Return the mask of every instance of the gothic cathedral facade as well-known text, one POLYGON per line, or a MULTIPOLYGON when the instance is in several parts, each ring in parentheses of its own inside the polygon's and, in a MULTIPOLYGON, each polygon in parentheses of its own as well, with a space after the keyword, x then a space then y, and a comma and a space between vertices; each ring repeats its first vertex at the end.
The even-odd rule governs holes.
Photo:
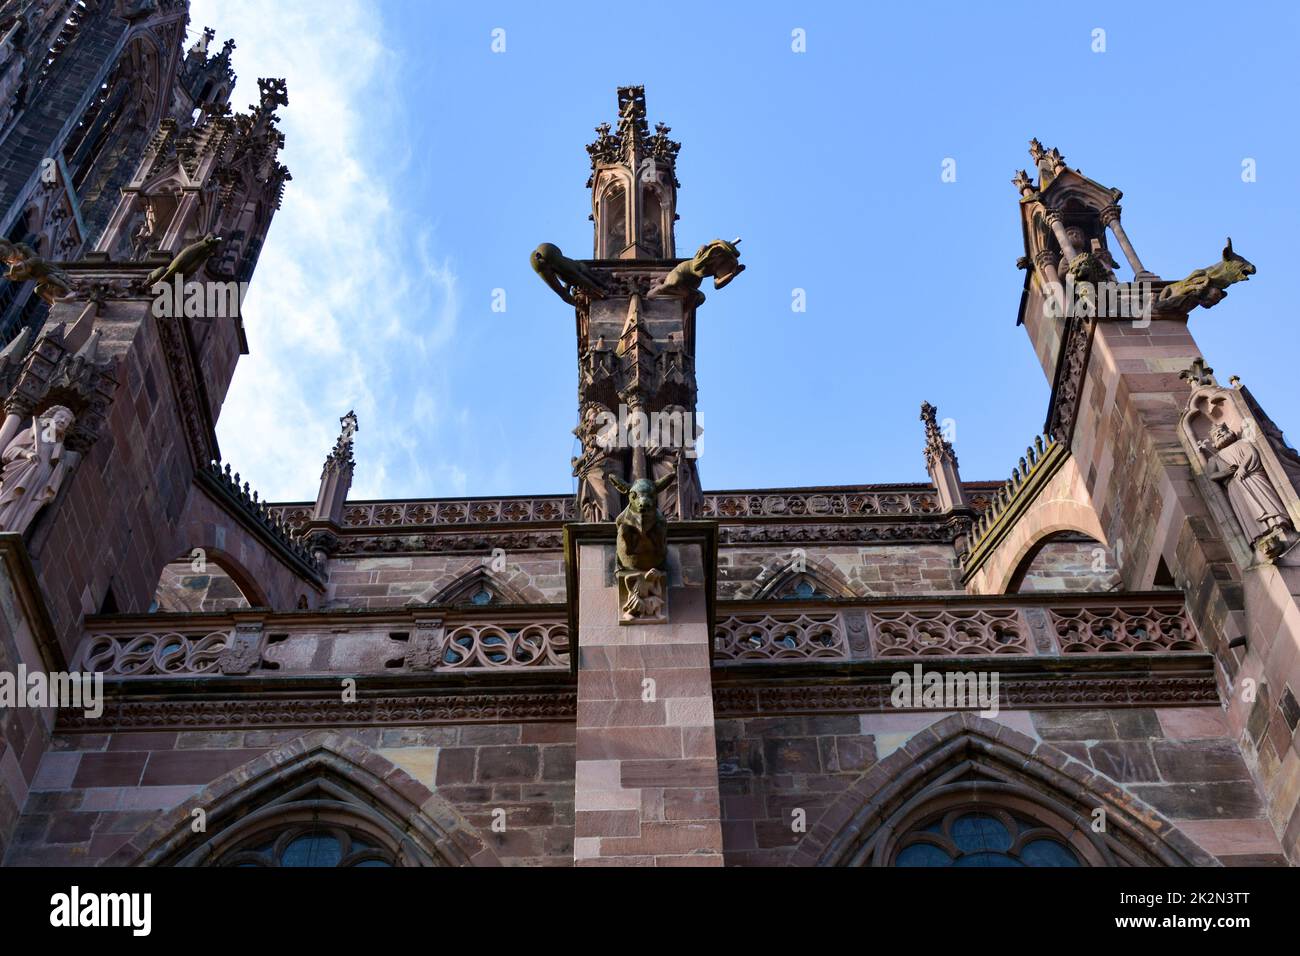
POLYGON ((1118 191, 1091 180, 1036 140, 1007 200, 1024 227, 1019 319, 1052 390, 1043 428, 1002 481, 965 480, 937 409, 917 397, 928 483, 706 491, 696 469, 695 315, 744 271, 742 242, 722 236, 696 250, 676 248, 678 142, 649 122, 644 88, 619 88, 616 115, 588 147, 594 248, 586 259, 540 244, 531 263, 576 328, 577 495, 352 500, 354 414, 344 414, 314 502, 265 502, 220 454, 214 428, 246 341, 240 318, 209 322, 155 307, 157 291, 179 276, 208 284, 250 281, 288 182, 278 112, 291 109, 285 81, 266 77, 246 111, 232 105, 234 41, 216 50, 211 30, 186 47, 186 0, 18 0, 0 5, 0 672, 0 861, 5 865, 163 866, 778 865, 807 866, 1198 866, 1300 863, 1300 458, 1244 383, 1217 379, 1188 331, 1188 313, 1212 306, 1255 268, 1228 244, 1220 261, 1172 281, 1148 271, 1123 228, 1118 191), (59 697, 98 683, 103 692, 94 709, 59 697), (1115 281, 1120 256, 1136 281, 1115 281))

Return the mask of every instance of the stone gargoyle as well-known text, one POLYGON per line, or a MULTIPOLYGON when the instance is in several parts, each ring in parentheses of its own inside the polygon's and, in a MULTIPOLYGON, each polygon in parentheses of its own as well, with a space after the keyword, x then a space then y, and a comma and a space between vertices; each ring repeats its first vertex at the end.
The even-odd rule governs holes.
POLYGON ((739 260, 739 252, 737 246, 741 240, 737 238, 731 242, 716 239, 700 247, 691 259, 681 262, 671 270, 661 283, 648 292, 648 297, 675 296, 689 298, 700 297, 699 289, 705 277, 713 276, 715 289, 722 289, 747 268, 739 260))
POLYGON ((68 275, 52 263, 41 257, 28 245, 0 240, 0 259, 9 266, 3 277, 18 283, 33 279, 35 293, 48 304, 73 292, 73 283, 68 275))
POLYGON ((530 262, 533 269, 560 298, 570 305, 577 305, 573 294, 576 289, 597 297, 603 295, 604 287, 598 276, 583 263, 566 257, 556 245, 545 241, 530 254, 530 262))
POLYGON ((620 585, 621 621, 631 623, 655 623, 665 620, 667 541, 667 521, 657 507, 657 496, 676 478, 675 474, 666 475, 656 481, 646 478, 638 478, 629 485, 610 472, 606 477, 619 492, 628 496, 628 506, 616 517, 616 574, 620 585))
POLYGON ((169 282, 175 276, 179 274, 183 281, 196 277, 198 270, 222 242, 221 238, 209 233, 202 238, 182 248, 166 266, 161 266, 152 271, 144 282, 147 289, 157 284, 169 282))
POLYGON ((1226 290, 1229 285, 1245 280, 1256 272, 1256 267, 1246 259, 1235 253, 1229 236, 1220 261, 1206 268, 1196 270, 1185 279, 1171 283, 1162 290, 1157 301, 1157 308, 1163 311, 1188 311, 1198 305, 1209 308, 1221 301, 1227 294, 1226 290))

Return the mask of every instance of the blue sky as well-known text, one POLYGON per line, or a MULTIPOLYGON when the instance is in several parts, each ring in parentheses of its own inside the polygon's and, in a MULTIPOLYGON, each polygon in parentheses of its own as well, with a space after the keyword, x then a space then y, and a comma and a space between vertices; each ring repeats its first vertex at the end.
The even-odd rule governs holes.
POLYGON ((576 359, 572 312, 530 272, 527 253, 546 240, 579 257, 591 254, 586 145, 597 122, 614 120, 617 85, 645 84, 650 122, 665 121, 680 141, 678 251, 687 255, 708 239, 741 236, 747 272, 700 308, 697 347, 705 488, 925 481, 918 403, 927 398, 954 422, 963 478, 1003 479, 1043 423, 1049 386, 1015 320, 1022 280, 1014 170, 1031 165, 1025 145, 1035 135, 1092 178, 1123 190, 1124 226, 1148 269, 1172 279, 1217 260, 1226 235, 1259 272, 1212 310, 1194 312, 1190 327, 1221 379, 1238 373, 1283 428, 1300 436, 1294 307, 1288 299, 1299 210, 1296 5, 988 4, 589 4, 331 3, 194 0, 192 25, 236 37, 237 107, 253 101, 257 74, 288 78, 284 160, 293 174, 244 309, 250 343, 217 431, 227 459, 271 499, 311 499, 340 415, 355 406, 360 419, 353 498, 552 493, 573 490, 576 359), (806 289, 807 312, 791 312, 792 289, 806 289), (807 53, 791 52, 793 29, 806 30, 807 53), (957 182, 941 182, 943 160, 956 160, 957 182), (490 310, 495 288, 506 290, 506 312, 490 310), (505 53, 491 52, 493 29, 505 30, 505 53), (1095 28, 1105 29, 1105 53, 1091 51, 1095 28), (1254 159, 1257 181, 1242 182, 1244 159, 1254 159))

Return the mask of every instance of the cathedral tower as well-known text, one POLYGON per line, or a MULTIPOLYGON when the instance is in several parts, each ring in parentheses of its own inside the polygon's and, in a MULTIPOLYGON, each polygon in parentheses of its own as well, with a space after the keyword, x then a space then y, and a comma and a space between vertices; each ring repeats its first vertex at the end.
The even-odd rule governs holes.
POLYGON ((559 296, 575 307, 579 372, 579 424, 575 432, 582 442, 582 454, 572 462, 579 481, 578 505, 584 521, 607 521, 620 511, 619 497, 608 475, 621 479, 676 477, 661 495, 661 509, 672 518, 697 517, 703 502, 697 466, 701 430, 696 413, 695 322, 704 278, 712 277, 719 290, 743 270, 735 242, 715 240, 700 247, 691 260, 675 258, 676 189, 675 160, 681 145, 668 138, 669 128, 660 122, 650 134, 642 86, 619 88, 617 129, 601 123, 595 142, 589 145, 595 256, 592 260, 569 260, 553 244, 545 243, 532 254, 533 267, 559 296))

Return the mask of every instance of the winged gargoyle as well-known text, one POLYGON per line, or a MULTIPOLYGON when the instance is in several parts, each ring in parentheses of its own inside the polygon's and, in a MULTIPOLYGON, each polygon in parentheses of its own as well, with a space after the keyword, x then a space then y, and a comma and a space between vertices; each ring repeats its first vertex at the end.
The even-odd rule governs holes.
POLYGON ((1245 280, 1256 272, 1256 267, 1246 259, 1235 253, 1229 236, 1220 261, 1206 268, 1196 270, 1185 279, 1171 283, 1161 290, 1156 306, 1163 311, 1188 311, 1198 305, 1209 308, 1221 301, 1227 294, 1226 290, 1229 285, 1245 280))
POLYGON ((222 241, 221 237, 217 237, 209 233, 202 238, 182 248, 166 266, 161 266, 151 272, 145 281, 146 287, 168 282, 177 274, 181 275, 182 280, 196 275, 199 268, 213 253, 222 241))
POLYGON ((583 263, 566 257, 556 245, 547 242, 539 245, 530 256, 531 266, 553 291, 570 305, 577 305, 573 292, 579 290, 599 298, 604 292, 603 284, 597 275, 583 263))
POLYGON ((700 247, 692 259, 681 262, 673 268, 659 285, 649 291, 648 297, 677 296, 689 298, 700 297, 699 289, 705 277, 713 276, 715 289, 722 289, 746 268, 739 260, 739 252, 737 246, 741 240, 737 238, 731 242, 716 239, 700 247))
POLYGON ((32 279, 35 283, 34 290, 39 297, 51 305, 58 299, 73 292, 73 283, 68 275, 51 262, 39 256, 34 249, 24 243, 11 243, 0 239, 0 259, 9 265, 3 277, 19 283, 32 279))

